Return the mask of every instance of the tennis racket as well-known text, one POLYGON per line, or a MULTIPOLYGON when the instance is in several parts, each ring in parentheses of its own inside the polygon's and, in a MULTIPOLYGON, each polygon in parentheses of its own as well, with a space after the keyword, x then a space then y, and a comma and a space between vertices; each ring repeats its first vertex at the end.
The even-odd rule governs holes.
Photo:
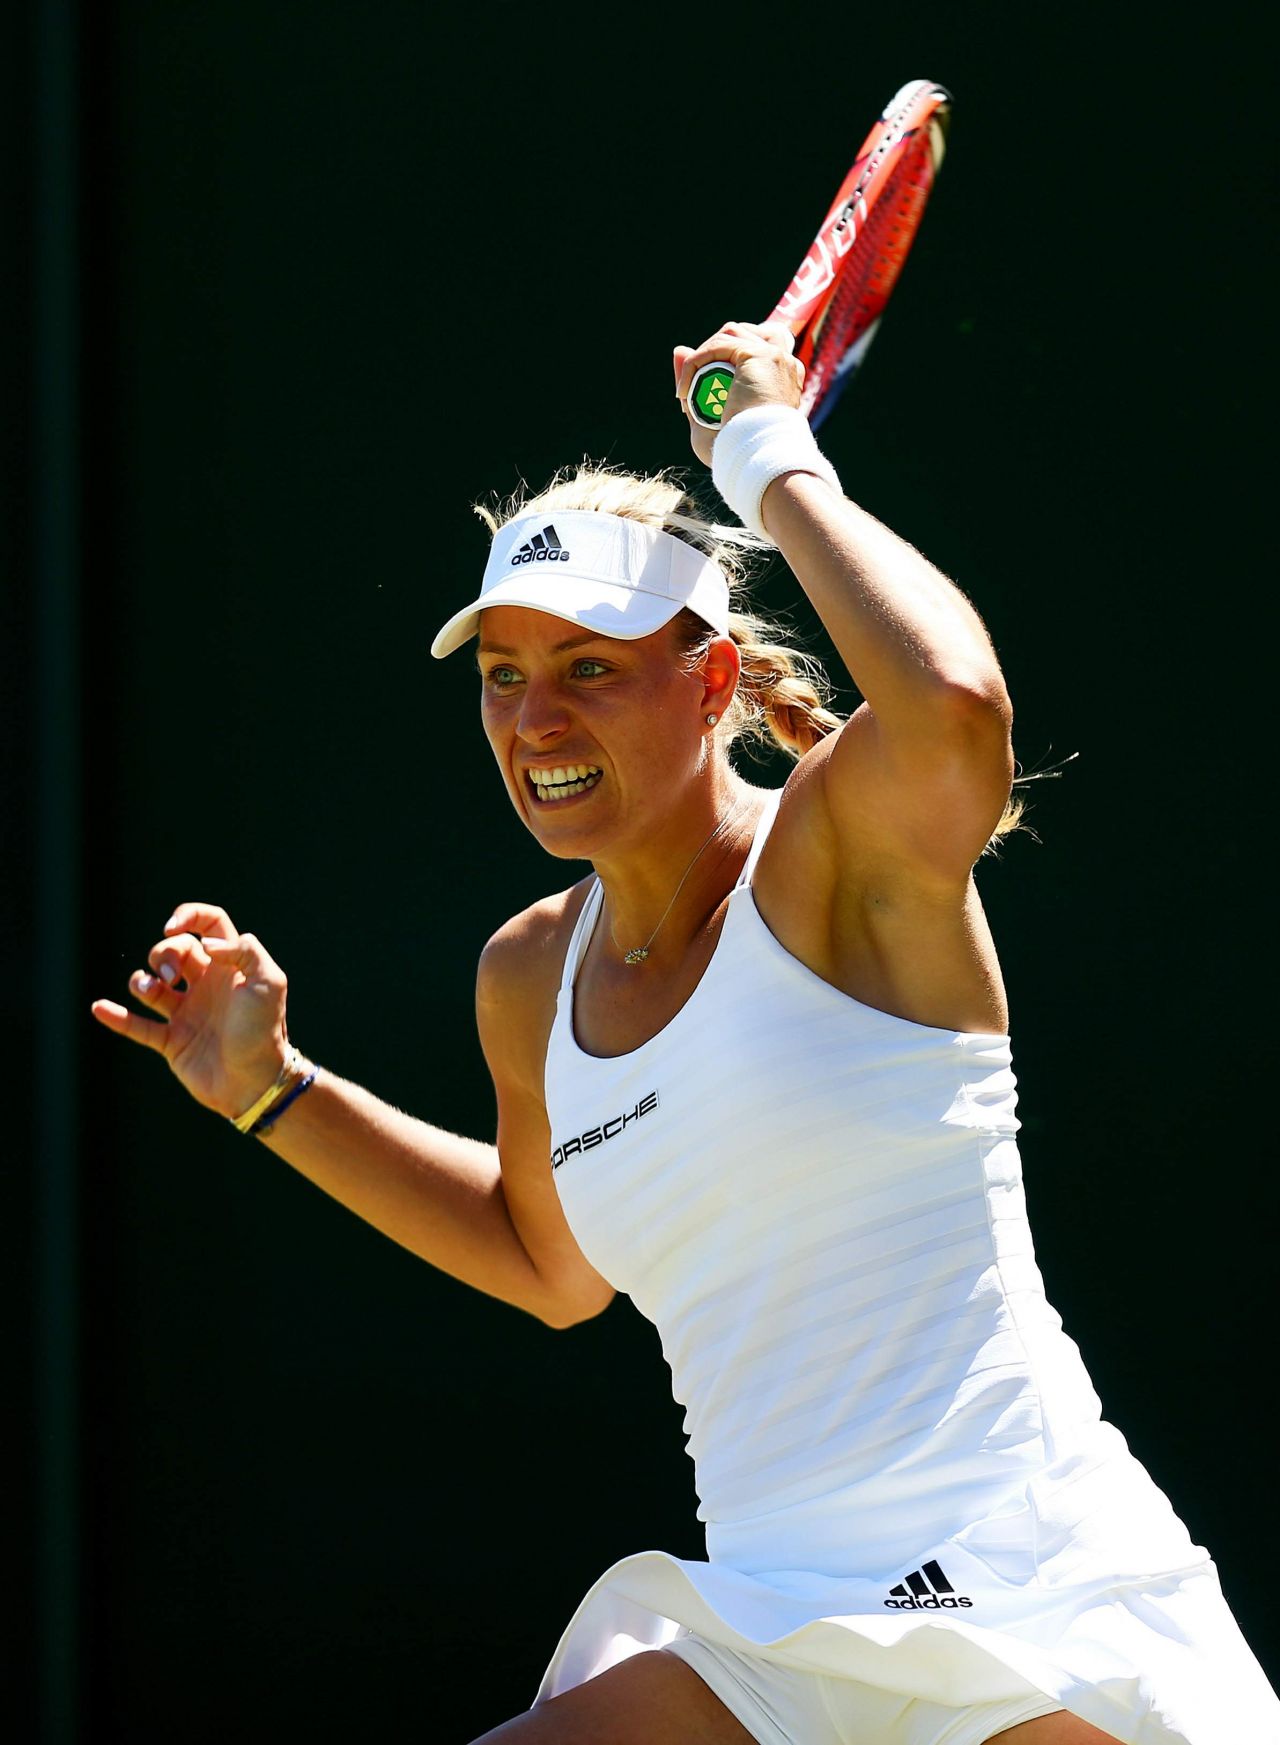
MULTIPOLYGON (((806 369, 801 408, 814 429, 825 419, 864 358, 917 231, 945 149, 951 98, 945 88, 924 79, 909 83, 895 95, 867 137, 806 256, 768 321, 785 323, 797 337, 796 354, 806 369)), ((688 404, 694 421, 710 429, 719 425, 735 372, 722 363, 704 365, 692 380, 688 404)))

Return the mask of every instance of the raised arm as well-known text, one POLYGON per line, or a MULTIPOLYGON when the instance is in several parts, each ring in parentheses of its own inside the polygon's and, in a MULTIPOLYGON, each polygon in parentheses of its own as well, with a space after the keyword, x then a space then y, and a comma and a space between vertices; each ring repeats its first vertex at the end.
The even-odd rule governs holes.
MULTIPOLYGON (((1007 803, 1013 767, 1010 742, 1011 708, 994 650, 978 615, 957 588, 915 549, 819 476, 795 469, 770 482, 759 504, 763 524, 807 594, 866 703, 841 731, 811 755, 822 768, 822 789, 837 844, 862 858, 869 851, 929 879, 963 885, 1007 803)), ((679 347, 675 360, 680 392, 704 361, 731 361, 736 372, 722 434, 738 414, 764 407, 797 407, 802 376, 786 332, 730 323, 697 351, 679 347)), ((710 461, 711 434, 693 427, 694 448, 710 461)))
POLYGON ((931 876, 962 884, 992 834, 1008 800, 1013 769, 1010 735, 1012 710, 994 651, 979 617, 958 589, 918 552, 863 509, 808 473, 793 472, 770 484, 762 504, 765 524, 817 612, 866 703, 822 751, 823 791, 837 836, 931 876))
MULTIPOLYGON (((539 1267, 525 1239, 536 1220, 513 1216, 504 1182, 504 1160, 518 1179, 530 1172, 518 1130, 510 1136, 510 1160, 497 1147, 460 1137, 408 1115, 323 1068, 310 1089, 295 1100, 261 1138, 237 1143, 262 1143, 312 1182, 405 1248, 451 1276, 559 1328, 581 1319, 580 1298, 559 1288, 556 1267, 539 1267)), ((134 996, 156 1016, 148 1019, 110 1000, 95 1001, 92 1013, 106 1028, 162 1055, 187 1090, 204 1106, 230 1119, 251 1107, 278 1075, 288 1047, 285 1016, 286 976, 254 935, 238 933, 224 910, 208 904, 181 905, 148 956, 149 972, 135 971, 130 984, 134 996)), ((547 1173, 545 1146, 539 1161, 547 1173)))

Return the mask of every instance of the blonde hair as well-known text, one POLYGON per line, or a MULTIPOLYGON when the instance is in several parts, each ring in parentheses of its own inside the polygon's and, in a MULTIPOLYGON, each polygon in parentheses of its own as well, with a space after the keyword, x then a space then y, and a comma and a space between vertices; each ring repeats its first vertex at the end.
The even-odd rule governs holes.
MULTIPOLYGON (((772 745, 796 760, 843 723, 828 705, 832 689, 819 659, 786 643, 778 626, 750 609, 744 594, 758 556, 770 550, 746 530, 718 525, 709 519, 686 489, 667 471, 645 476, 587 461, 558 473, 545 489, 531 496, 523 489, 492 507, 479 503, 472 507, 493 534, 518 514, 574 510, 607 513, 659 528, 693 546, 721 568, 729 584, 731 604, 727 631, 740 652, 741 672, 735 696, 717 729, 717 738, 727 749, 740 740, 772 745)), ((687 608, 673 620, 684 656, 695 663, 716 633, 687 608)), ((1007 806, 984 853, 1018 826, 1024 802, 1014 798, 1007 806)))

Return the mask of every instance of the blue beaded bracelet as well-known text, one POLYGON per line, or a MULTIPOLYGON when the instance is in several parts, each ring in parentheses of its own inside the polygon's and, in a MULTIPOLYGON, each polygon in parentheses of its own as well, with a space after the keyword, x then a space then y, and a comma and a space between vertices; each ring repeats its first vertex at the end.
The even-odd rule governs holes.
POLYGON ((282 1098, 271 1107, 248 1131, 249 1136, 261 1136, 267 1132, 275 1122, 290 1106, 300 1096, 311 1087, 317 1077, 317 1069, 313 1067, 309 1073, 282 1098))

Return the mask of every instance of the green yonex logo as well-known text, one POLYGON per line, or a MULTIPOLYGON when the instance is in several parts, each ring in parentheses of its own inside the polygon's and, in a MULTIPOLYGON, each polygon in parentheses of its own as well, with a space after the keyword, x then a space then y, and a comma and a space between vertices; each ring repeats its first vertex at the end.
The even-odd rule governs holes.
POLYGON ((706 423, 718 423, 722 420, 724 407, 733 381, 733 371, 726 366, 720 367, 713 366, 700 373, 694 384, 691 398, 693 407, 706 423))

